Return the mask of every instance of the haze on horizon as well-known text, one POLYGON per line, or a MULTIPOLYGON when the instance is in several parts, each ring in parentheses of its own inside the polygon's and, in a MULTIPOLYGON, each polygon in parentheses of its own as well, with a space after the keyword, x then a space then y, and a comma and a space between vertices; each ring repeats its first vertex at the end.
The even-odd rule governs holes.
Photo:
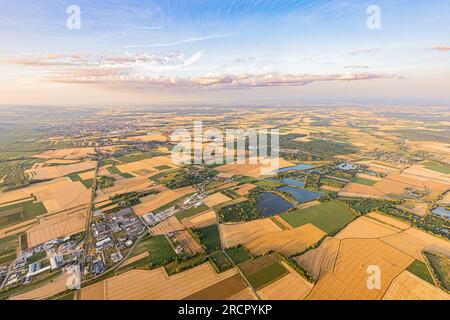
POLYGON ((0 37, 2 45, 0 52, 0 105, 25 105, 100 106, 176 104, 180 105, 205 104, 334 104, 343 103, 366 104, 450 104, 450 21, 450 2, 443 0, 428 2, 393 1, 265 0, 213 0, 103 1, 97 4, 87 0, 65 1, 45 1, 18 0, 3 3, 0 15, 0 37), (370 30, 365 23, 370 16, 366 9, 373 4, 381 9, 380 29, 370 30), (80 29, 69 29, 67 7, 74 4, 81 9, 80 29))

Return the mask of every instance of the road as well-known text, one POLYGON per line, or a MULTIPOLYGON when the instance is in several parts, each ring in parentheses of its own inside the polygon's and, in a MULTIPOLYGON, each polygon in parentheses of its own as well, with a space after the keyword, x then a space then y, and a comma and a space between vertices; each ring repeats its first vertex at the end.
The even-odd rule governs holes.
MULTIPOLYGON (((80 267, 81 277, 83 280, 84 269, 87 264, 87 260, 90 247, 90 239, 91 223, 95 197, 96 193, 97 185, 97 179, 99 162, 97 161, 94 174, 90 202, 87 211, 86 225, 83 237, 83 250, 82 257, 80 261, 80 267)), ((80 290, 78 290, 76 296, 75 294, 75 299, 78 299, 80 295, 80 290)))

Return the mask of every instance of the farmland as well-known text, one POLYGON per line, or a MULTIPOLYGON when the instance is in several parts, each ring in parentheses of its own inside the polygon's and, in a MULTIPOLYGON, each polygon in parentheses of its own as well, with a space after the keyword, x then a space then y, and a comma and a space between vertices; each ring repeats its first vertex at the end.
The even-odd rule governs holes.
POLYGON ((291 226, 296 227, 311 223, 328 234, 335 232, 355 218, 354 214, 343 204, 337 201, 328 201, 319 205, 290 213, 282 214, 281 217, 288 222, 291 226))

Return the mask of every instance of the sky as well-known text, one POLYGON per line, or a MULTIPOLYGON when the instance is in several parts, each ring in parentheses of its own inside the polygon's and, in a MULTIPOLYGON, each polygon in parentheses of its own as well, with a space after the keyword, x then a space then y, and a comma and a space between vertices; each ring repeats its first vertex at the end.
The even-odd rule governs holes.
POLYGON ((0 105, 114 106, 155 105, 336 105, 345 104, 380 105, 450 105, 450 2, 446 0, 421 1, 389 0, 356 1, 352 0, 138 0, 131 1, 51 0, 0 0, 0 105))

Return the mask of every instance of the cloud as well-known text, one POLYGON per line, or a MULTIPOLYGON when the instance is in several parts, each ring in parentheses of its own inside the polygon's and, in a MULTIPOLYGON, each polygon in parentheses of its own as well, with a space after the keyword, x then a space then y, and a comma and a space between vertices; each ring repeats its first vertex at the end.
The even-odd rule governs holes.
POLYGON ((450 51, 450 45, 436 45, 432 47, 431 50, 442 51, 450 51))
POLYGON ((178 76, 170 77, 164 76, 150 77, 129 75, 122 75, 118 76, 114 74, 107 76, 97 76, 93 73, 88 75, 73 77, 62 76, 51 79, 50 81, 66 83, 80 83, 131 87, 136 89, 143 88, 159 87, 168 88, 200 88, 223 89, 236 89, 266 87, 289 87, 302 86, 317 82, 342 81, 358 81, 380 79, 388 79, 399 78, 395 75, 389 74, 354 73, 338 74, 323 74, 319 75, 309 74, 280 74, 276 73, 256 74, 243 74, 233 75, 229 74, 217 75, 210 75, 194 77, 182 77, 178 76))
POLYGON ((345 69, 366 69, 370 67, 366 65, 365 65, 347 65, 342 67, 345 69))
POLYGON ((357 55, 370 54, 374 54, 380 51, 380 48, 362 48, 351 51, 347 54, 351 56, 357 55))
POLYGON ((152 44, 144 45, 146 44, 138 44, 128 45, 124 47, 128 49, 133 48, 146 48, 165 47, 176 46, 178 45, 207 40, 213 39, 217 39, 231 37, 229 36, 231 35, 227 34, 226 35, 206 36, 192 38, 181 40, 179 41, 166 43, 152 44))
POLYGON ((99 68, 115 70, 116 69, 127 69, 131 71, 136 70, 140 70, 144 72, 159 72, 161 73, 175 71, 181 71, 188 66, 192 65, 201 59, 204 51, 197 51, 186 57, 183 53, 177 52, 172 52, 167 54, 161 55, 145 53, 132 53, 126 52, 122 54, 110 55, 67 54, 52 53, 43 55, 19 57, 5 58, 0 59, 0 63, 12 64, 33 67, 53 67, 53 71, 60 73, 71 72, 75 72, 78 70, 95 69, 99 68))

